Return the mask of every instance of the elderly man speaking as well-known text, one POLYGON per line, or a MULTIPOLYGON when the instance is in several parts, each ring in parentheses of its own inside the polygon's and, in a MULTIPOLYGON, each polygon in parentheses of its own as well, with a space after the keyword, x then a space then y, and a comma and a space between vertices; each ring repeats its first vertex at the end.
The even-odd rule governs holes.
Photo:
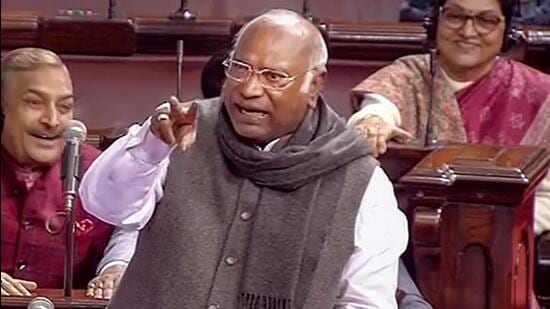
POLYGON ((372 156, 368 143, 346 127, 346 123, 329 108, 320 95, 326 76, 327 48, 318 29, 298 14, 285 10, 273 10, 249 22, 238 35, 233 52, 224 63, 227 76, 220 99, 182 104, 172 97, 168 104, 161 105, 144 125, 131 127, 128 134, 119 140, 96 161, 83 180, 81 194, 88 211, 116 225, 143 227, 135 255, 110 305, 115 308, 396 308, 397 260, 407 244, 407 229, 405 217, 398 209, 391 184, 372 156), (104 206, 105 198, 114 206, 104 206))

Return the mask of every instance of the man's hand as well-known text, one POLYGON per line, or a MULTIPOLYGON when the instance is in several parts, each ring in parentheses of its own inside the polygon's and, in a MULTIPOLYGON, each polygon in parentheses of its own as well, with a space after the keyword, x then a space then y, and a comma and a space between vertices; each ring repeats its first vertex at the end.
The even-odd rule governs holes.
POLYGON ((355 127, 362 135, 366 137, 373 148, 376 156, 385 153, 387 149, 387 141, 394 139, 402 144, 408 141, 413 137, 410 133, 396 126, 387 123, 381 118, 377 116, 368 116, 357 123, 355 127))
POLYGON ((88 284, 86 292, 86 297, 92 297, 98 299, 110 299, 117 288, 124 273, 127 267, 123 265, 114 265, 104 270, 100 275, 99 275, 92 279, 88 284))
POLYGON ((6 273, 1 272, 1 296, 31 296, 31 292, 35 291, 37 287, 37 283, 36 282, 19 279, 15 279, 6 273))
POLYGON ((192 102, 182 103, 175 97, 171 96, 168 102, 166 102, 158 106, 152 117, 151 131, 168 145, 177 145, 184 151, 190 147, 194 142, 196 137, 197 123, 197 103, 193 101, 192 102))

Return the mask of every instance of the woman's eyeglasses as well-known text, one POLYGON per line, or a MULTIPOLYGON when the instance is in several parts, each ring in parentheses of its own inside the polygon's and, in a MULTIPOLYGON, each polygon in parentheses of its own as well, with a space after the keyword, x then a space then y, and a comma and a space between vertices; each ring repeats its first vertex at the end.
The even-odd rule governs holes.
POLYGON ((440 19, 443 24, 449 28, 456 30, 460 29, 465 26, 467 22, 471 19, 476 30, 480 35, 485 35, 493 31, 500 23, 504 21, 504 17, 492 11, 486 11, 475 14, 467 14, 464 10, 453 7, 442 7, 440 10, 440 19))

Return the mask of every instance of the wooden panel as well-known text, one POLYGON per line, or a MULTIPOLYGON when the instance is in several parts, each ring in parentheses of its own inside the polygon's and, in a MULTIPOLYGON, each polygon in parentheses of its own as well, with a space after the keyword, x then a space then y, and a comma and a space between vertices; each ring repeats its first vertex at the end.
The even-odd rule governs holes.
POLYGON ((527 45, 525 48, 524 54, 522 58, 526 64, 530 65, 534 67, 539 68, 546 73, 550 74, 550 27, 532 27, 526 34, 526 39, 527 45))
POLYGON ((353 24, 345 23, 329 23, 327 28, 331 51, 331 55, 338 58, 351 59, 361 59, 393 60, 401 56, 418 53, 422 53, 424 49, 423 45, 426 37, 424 28, 419 24, 409 23, 357 23, 353 24))
MULTIPOLYGON (((186 22, 168 19, 167 15, 153 16, 135 15, 125 19, 108 20, 104 15, 89 14, 85 11, 72 12, 72 16, 54 17, 44 13, 25 13, 14 11, 2 13, 2 49, 9 49, 26 46, 45 46, 59 53, 100 54, 118 55, 131 53, 135 51, 146 54, 165 54, 173 51, 176 39, 183 39, 186 43, 187 54, 207 56, 229 46, 235 33, 242 25, 245 19, 241 17, 230 18, 201 16, 195 21, 186 22), (92 36, 87 39, 84 34, 92 36), (113 33, 105 36, 106 32, 113 33)), ((425 32, 421 25, 417 23, 371 22, 364 21, 352 23, 344 21, 325 21, 320 26, 327 34, 332 59, 339 59, 373 61, 392 61, 400 56, 422 52, 425 32)), ((525 29, 525 45, 520 48, 516 48, 512 54, 518 59, 546 72, 550 72, 550 27, 530 27, 525 29)))
POLYGON ((235 25, 231 20, 225 19, 199 19, 192 22, 188 22, 180 20, 171 20, 167 18, 156 18, 136 17, 134 20, 137 36, 138 52, 143 53, 174 54, 176 49, 176 41, 180 39, 184 40, 185 44, 185 54, 190 55, 208 55, 222 49, 229 48, 234 34, 236 32, 235 25))
POLYGON ((399 182, 406 184, 411 183, 438 186, 440 190, 446 194, 446 199, 452 201, 466 201, 476 203, 497 203, 515 206, 522 201, 523 192, 529 184, 540 181, 542 176, 537 173, 541 168, 547 165, 550 159, 547 151, 543 149, 535 149, 524 146, 519 146, 504 148, 486 145, 478 145, 467 147, 460 145, 448 145, 438 149, 427 156, 416 166, 414 170, 406 174, 399 182), (491 183, 499 183, 498 187, 490 187, 491 183))
POLYGON ((533 259, 534 249, 533 218, 534 190, 546 172, 550 161, 549 151, 527 146, 503 148, 472 145, 445 145, 435 149, 402 177, 398 184, 400 207, 413 211, 412 228, 413 256, 417 282, 425 296, 437 308, 449 309, 468 308, 530 308, 532 300, 530 296, 533 291, 533 259))
MULTIPOLYGON (((75 117, 83 121, 89 129, 112 129, 112 135, 123 131, 131 124, 144 121, 152 112, 156 106, 176 92, 176 61, 175 56, 152 56, 138 55, 130 57, 109 57, 62 55, 63 61, 67 64, 73 81, 76 100, 75 109, 75 117)), ((200 86, 200 76, 202 67, 206 61, 206 57, 185 57, 182 84, 182 99, 186 100, 201 97, 200 86)))
POLYGON ((1 24, 1 45, 2 49, 12 49, 20 47, 39 46, 39 37, 38 30, 40 23, 39 12, 27 12, 23 11, 11 12, 7 14, 2 11, 1 24))
MULTIPOLYGON (((322 19, 331 20, 360 21, 397 21, 401 0, 355 0, 321 1, 309 0, 311 12, 322 19)), ((303 0, 277 0, 261 1, 239 0, 188 0, 189 9, 199 17, 236 18, 255 16, 260 14, 271 8, 286 8, 301 11, 303 6, 303 0)), ((91 10, 98 13, 106 13, 108 1, 88 0, 50 0, 46 1, 26 0, 2 0, 2 10, 40 10, 50 13, 60 9, 82 9, 91 10)), ((116 0, 119 9, 130 15, 141 15, 145 14, 163 16, 167 16, 178 8, 180 0, 116 0)))
POLYGON ((105 55, 116 55, 127 56, 136 53, 136 34, 132 22, 124 19, 108 19, 83 16, 81 17, 61 16, 44 18, 41 24, 39 41, 42 47, 56 51, 57 53, 74 54, 105 55))

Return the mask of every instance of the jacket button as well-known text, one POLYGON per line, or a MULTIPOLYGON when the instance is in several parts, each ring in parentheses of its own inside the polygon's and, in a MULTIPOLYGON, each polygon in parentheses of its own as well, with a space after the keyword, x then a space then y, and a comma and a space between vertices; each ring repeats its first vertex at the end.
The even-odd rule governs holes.
POLYGON ((252 213, 248 211, 242 211, 240 215, 240 219, 244 221, 248 221, 252 216, 252 213))
POLYGON ((16 268, 20 271, 22 271, 27 268, 27 263, 25 261, 21 260, 19 260, 16 264, 16 268))
POLYGON ((224 260, 227 265, 232 266, 236 264, 237 260, 237 258, 233 256, 227 256, 224 260))
POLYGON ((26 231, 28 231, 32 229, 34 225, 33 221, 30 219, 25 219, 24 221, 23 219, 22 226, 23 224, 23 229, 26 231))
POLYGON ((21 196, 23 192, 24 191, 19 188, 14 188, 11 192, 12 196, 21 196))

